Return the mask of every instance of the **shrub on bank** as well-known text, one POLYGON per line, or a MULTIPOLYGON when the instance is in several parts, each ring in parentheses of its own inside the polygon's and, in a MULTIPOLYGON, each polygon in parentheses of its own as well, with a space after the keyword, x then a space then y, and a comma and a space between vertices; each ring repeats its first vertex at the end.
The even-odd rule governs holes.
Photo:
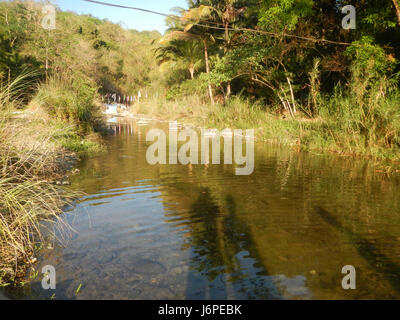
POLYGON ((186 95, 178 99, 168 100, 162 98, 141 103, 136 112, 152 114, 158 117, 164 117, 210 128, 238 128, 242 129, 253 128, 257 130, 256 136, 260 138, 280 144, 295 145, 299 148, 307 150, 318 150, 353 155, 364 155, 379 159, 400 160, 400 114, 399 110, 400 100, 400 93, 396 86, 394 81, 387 79, 383 76, 367 77, 354 68, 351 83, 348 87, 337 86, 332 96, 319 95, 317 112, 314 118, 310 118, 306 113, 298 112, 294 120, 288 115, 283 117, 269 106, 252 102, 239 96, 233 96, 225 105, 215 104, 210 104, 196 94, 186 95))
POLYGON ((88 80, 78 77, 67 80, 63 80, 56 78, 51 78, 48 82, 39 85, 37 94, 32 103, 43 107, 53 118, 65 121, 76 126, 81 134, 86 134, 95 131, 101 130, 103 119, 101 111, 101 104, 97 102, 98 98, 97 87, 88 80))
MULTIPOLYGON (((0 113, 0 286, 13 282, 16 278, 24 276, 25 267, 33 262, 35 245, 43 240, 42 231, 44 231, 42 222, 46 222, 47 227, 56 224, 60 226, 65 225, 59 215, 62 211, 62 207, 70 202, 76 194, 64 188, 53 183, 56 179, 60 179, 66 171, 60 159, 64 153, 58 142, 53 138, 60 134, 60 128, 55 125, 27 117, 28 113, 24 114, 10 112, 10 108, 6 107, 0 113)), ((8 102, 0 101, 4 106, 8 102)))

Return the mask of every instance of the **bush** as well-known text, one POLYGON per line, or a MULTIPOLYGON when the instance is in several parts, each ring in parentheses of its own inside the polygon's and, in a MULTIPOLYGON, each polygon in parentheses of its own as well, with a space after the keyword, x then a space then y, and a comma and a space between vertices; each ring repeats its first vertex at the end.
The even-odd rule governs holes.
POLYGON ((195 95, 202 97, 207 100, 207 85, 205 85, 203 80, 199 78, 197 78, 192 80, 187 80, 177 85, 172 86, 168 91, 166 96, 167 100, 174 100, 195 95))
POLYGON ((39 86, 38 91, 33 103, 45 108, 45 109, 51 116, 63 121, 66 121, 77 126, 81 134, 85 134, 94 131, 98 131, 102 128, 103 120, 100 104, 96 102, 97 98, 97 88, 89 81, 78 77, 72 80, 62 80, 54 78, 39 86))
POLYGON ((342 150, 357 153, 365 153, 375 157, 396 159, 400 150, 400 116, 398 110, 400 99, 400 93, 397 87, 395 78, 389 79, 376 69, 377 62, 370 59, 368 63, 362 60, 364 66, 360 68, 360 61, 353 63, 352 74, 348 88, 337 86, 332 97, 324 97, 321 102, 320 115, 328 125, 328 130, 342 150))

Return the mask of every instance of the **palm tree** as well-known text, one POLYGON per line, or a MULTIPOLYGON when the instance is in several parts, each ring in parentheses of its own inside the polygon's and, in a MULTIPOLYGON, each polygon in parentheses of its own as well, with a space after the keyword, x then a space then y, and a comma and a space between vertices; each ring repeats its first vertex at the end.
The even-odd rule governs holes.
POLYGON ((161 64, 170 61, 182 61, 188 70, 190 74, 191 79, 194 80, 194 74, 201 64, 202 60, 201 55, 202 49, 200 43, 197 39, 184 41, 185 40, 167 40, 163 37, 159 42, 160 46, 155 49, 156 54, 156 58, 159 64, 161 64))
MULTIPOLYGON (((203 42, 206 73, 208 74, 210 73, 209 54, 209 42, 215 42, 215 38, 207 29, 203 27, 192 30, 195 26, 203 20, 211 17, 214 10, 214 8, 210 6, 201 5, 198 7, 192 8, 184 12, 181 18, 181 21, 184 26, 184 31, 180 33, 180 37, 195 37, 203 42), (193 31, 191 33, 187 32, 191 30, 193 31)), ((214 104, 214 99, 211 85, 209 82, 208 87, 208 91, 210 99, 212 104, 214 104)))
MULTIPOLYGON (((225 54, 229 51, 231 43, 230 44, 229 25, 237 20, 239 16, 242 12, 246 10, 246 6, 239 9, 234 8, 234 4, 238 1, 236 0, 225 0, 219 2, 221 8, 219 12, 224 28, 224 52, 225 54)), ((227 85, 226 99, 229 99, 231 92, 231 82, 228 82, 227 85)))
MULTIPOLYGON (((229 51, 231 43, 230 42, 229 25, 236 21, 241 13, 247 9, 244 7, 237 9, 233 6, 239 1, 237 0, 218 0, 216 4, 214 4, 215 1, 205 0, 204 3, 206 3, 190 9, 183 15, 182 19, 186 24, 185 31, 189 30, 195 25, 202 21, 202 20, 207 19, 220 20, 223 26, 224 30, 224 55, 229 51)), ((225 98, 229 99, 231 92, 231 83, 228 81, 225 98)), ((192 7, 193 6, 197 5, 192 2, 191 3, 192 7)))
MULTIPOLYGON (((208 49, 209 47, 209 42, 215 42, 215 40, 211 34, 206 32, 203 32, 199 34, 190 33, 186 31, 174 31, 166 35, 163 39, 166 41, 180 40, 185 41, 200 41, 203 43, 204 55, 206 69, 206 73, 210 73, 208 49)), ((213 95, 211 84, 208 84, 208 90, 209 96, 212 104, 214 104, 214 100, 213 95)))
MULTIPOLYGON (((167 31, 167 35, 162 38, 161 43, 165 43, 175 41, 192 42, 202 43, 203 45, 206 73, 210 73, 209 56, 208 52, 209 48, 209 42, 215 42, 214 38, 206 29, 192 30, 192 32, 188 32, 195 24, 190 23, 192 19, 199 20, 210 15, 210 12, 206 12, 209 8, 200 8, 195 8, 187 10, 179 7, 176 7, 171 10, 177 13, 177 15, 173 15, 167 18, 166 22, 169 27, 167 31), (192 15, 191 17, 187 17, 187 15, 192 15)), ((208 84, 208 94, 213 105, 214 103, 213 94, 211 84, 208 84)), ((189 6, 193 8, 194 4, 193 1, 189 0, 189 6)))

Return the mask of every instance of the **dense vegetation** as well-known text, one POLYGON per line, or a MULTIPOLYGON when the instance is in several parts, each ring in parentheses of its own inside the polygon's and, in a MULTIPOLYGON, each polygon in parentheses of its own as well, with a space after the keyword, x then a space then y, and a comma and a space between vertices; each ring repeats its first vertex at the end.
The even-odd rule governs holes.
POLYGON ((341 153, 369 155, 378 158, 399 160, 400 135, 399 108, 400 97, 398 87, 400 43, 400 21, 397 0, 372 1, 304 0, 199 0, 189 2, 189 10, 176 9, 177 15, 168 19, 169 29, 160 42, 155 56, 163 67, 167 98, 172 101, 188 100, 195 92, 202 97, 203 103, 209 101, 209 109, 196 112, 192 107, 186 112, 189 117, 204 117, 217 124, 261 128, 263 138, 296 144, 308 149, 323 149, 341 153), (342 24, 342 8, 350 3, 356 10, 356 29, 343 29, 342 24))
POLYGON ((399 94, 398 86, 400 42, 400 18, 397 0, 371 1, 319 0, 188 0, 188 9, 174 8, 175 14, 167 18, 168 31, 162 36, 157 32, 140 32, 129 30, 105 20, 58 11, 56 30, 46 30, 41 25, 43 14, 39 5, 31 1, 2 2, 1 30, 0 75, 3 83, 9 82, 25 70, 36 70, 35 80, 40 80, 40 87, 30 89, 31 96, 23 97, 28 101, 36 94, 36 105, 43 107, 56 117, 79 124, 81 134, 98 126, 98 113, 100 94, 134 95, 140 90, 150 92, 147 104, 138 105, 135 111, 166 113, 174 117, 190 118, 205 125, 216 123, 223 125, 260 128, 262 138, 297 145, 307 149, 320 149, 349 154, 362 154, 385 159, 398 159, 400 143, 398 110, 399 94), (350 4, 356 8, 356 29, 345 29, 342 25, 343 17, 342 8, 350 4))

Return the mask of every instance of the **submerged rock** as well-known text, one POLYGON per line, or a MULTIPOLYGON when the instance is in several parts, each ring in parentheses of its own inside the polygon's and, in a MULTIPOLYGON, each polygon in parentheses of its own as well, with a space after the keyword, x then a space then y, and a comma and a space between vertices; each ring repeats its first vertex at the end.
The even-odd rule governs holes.
POLYGON ((166 268, 161 264, 155 261, 150 260, 146 259, 140 259, 135 261, 134 261, 132 266, 135 272, 145 275, 151 275, 163 273, 166 271, 166 268))

